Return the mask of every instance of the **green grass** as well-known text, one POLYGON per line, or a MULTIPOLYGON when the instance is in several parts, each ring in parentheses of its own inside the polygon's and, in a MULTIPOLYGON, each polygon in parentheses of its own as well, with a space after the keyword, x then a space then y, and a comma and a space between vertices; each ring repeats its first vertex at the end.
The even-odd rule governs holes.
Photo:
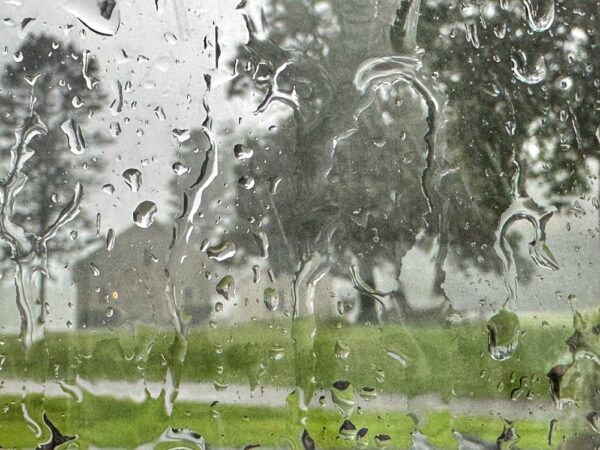
MULTIPOLYGON (((545 375, 551 367, 558 363, 568 350, 564 340, 573 333, 570 325, 558 324, 543 328, 540 323, 525 322, 517 353, 510 359, 503 362, 493 361, 487 351, 487 336, 484 322, 447 326, 407 327, 401 325, 355 326, 318 323, 314 348, 316 359, 315 375, 318 387, 328 387, 339 379, 351 381, 358 389, 363 386, 378 387, 383 393, 403 393, 410 396, 435 393, 447 400, 450 396, 481 398, 508 398, 512 395, 526 395, 539 400, 549 399, 548 381, 545 375), (337 339, 349 346, 350 354, 346 360, 337 360, 334 350, 337 339), (399 354, 406 362, 406 367, 386 353, 399 354)), ((4 358, 0 378, 15 378, 72 380, 76 374, 88 379, 163 380, 170 355, 173 332, 138 328, 135 334, 126 334, 122 331, 57 333, 49 336, 25 355, 16 337, 1 337, 0 353, 4 358)), ((244 325, 199 329, 192 333, 182 371, 182 379, 191 382, 214 381, 218 371, 222 368, 221 380, 227 383, 246 383, 294 387, 297 373, 306 368, 306 358, 295 367, 293 343, 290 324, 285 322, 253 322, 244 325), (278 359, 272 355, 282 353, 284 358, 278 359)))
MULTIPOLYGON (((287 448, 286 443, 296 444, 303 427, 292 420, 287 410, 255 407, 177 403, 171 418, 164 416, 162 399, 147 401, 141 404, 88 396, 79 404, 70 399, 45 399, 40 396, 29 396, 25 402, 29 413, 38 423, 44 410, 63 434, 77 434, 79 448, 87 448, 91 445, 108 448, 132 448, 155 441, 167 426, 191 429, 201 434, 210 446, 242 448, 250 444, 259 444, 264 447, 287 448)), ((493 442, 502 433, 503 424, 500 419, 473 417, 454 418, 448 413, 430 413, 420 424, 404 413, 378 413, 374 411, 366 411, 351 418, 357 428, 369 428, 368 438, 369 448, 375 448, 374 435, 387 433, 392 439, 392 448, 410 448, 411 432, 418 430, 433 444, 442 449, 457 448, 452 430, 493 442)), ((2 397, 0 403, 5 406, 0 414, 0 444, 5 448, 33 448, 39 443, 23 420, 20 399, 2 397)), ((308 412, 307 428, 318 449, 354 448, 353 442, 340 439, 338 431, 343 418, 335 411, 316 408, 308 412)), ((515 423, 521 438, 519 449, 554 448, 547 445, 548 424, 532 420, 515 423)), ((48 430, 44 429, 43 442, 48 438, 48 430)))

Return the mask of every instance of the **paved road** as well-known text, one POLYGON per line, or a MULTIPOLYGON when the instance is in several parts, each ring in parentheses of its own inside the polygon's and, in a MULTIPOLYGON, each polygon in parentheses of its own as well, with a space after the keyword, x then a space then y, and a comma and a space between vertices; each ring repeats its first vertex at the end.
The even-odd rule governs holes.
MULTIPOLYGON (((427 395, 410 398, 399 394, 379 394, 376 399, 364 400, 357 395, 356 406, 371 411, 413 413, 417 415, 429 411, 448 411, 461 416, 478 416, 503 417, 512 420, 532 419, 543 420, 559 419, 570 412, 557 410, 551 401, 544 402, 524 400, 519 401, 483 399, 454 398, 448 403, 443 402, 440 398, 434 395, 427 395)), ((52 381, 45 384, 32 381, 6 380, 0 382, 0 395, 20 396, 24 393, 43 393, 49 397, 72 397, 81 400, 85 394, 128 400, 140 403, 146 399, 146 389, 153 398, 158 398, 164 384, 159 382, 97 381, 93 382, 78 377, 76 384, 69 385, 52 381)), ((252 392, 248 385, 235 384, 222 391, 217 391, 211 383, 186 383, 180 386, 178 400, 182 402, 207 403, 218 401, 222 404, 230 404, 282 408, 286 406, 286 399, 289 389, 265 386, 252 392)), ((329 393, 317 391, 310 407, 334 408, 329 393), (327 401, 323 407, 319 405, 317 398, 324 394, 327 401)))

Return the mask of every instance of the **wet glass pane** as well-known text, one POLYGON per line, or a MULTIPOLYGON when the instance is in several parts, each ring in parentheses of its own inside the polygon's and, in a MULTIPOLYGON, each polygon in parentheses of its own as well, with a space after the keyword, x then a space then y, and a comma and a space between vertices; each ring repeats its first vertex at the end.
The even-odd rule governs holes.
POLYGON ((600 108, 598 2, 589 0, 73 0, 0 0, 0 448, 278 449, 597 449, 600 444, 600 279, 598 275, 600 108))

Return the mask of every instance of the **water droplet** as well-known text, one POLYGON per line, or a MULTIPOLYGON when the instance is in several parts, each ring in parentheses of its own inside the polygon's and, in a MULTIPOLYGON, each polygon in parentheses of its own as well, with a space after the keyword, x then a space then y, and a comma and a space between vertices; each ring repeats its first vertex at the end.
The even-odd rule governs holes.
POLYGON ((206 250, 207 256, 211 259, 213 259, 220 262, 232 258, 236 253, 236 247, 234 243, 230 240, 226 240, 216 245, 208 247, 206 250))
POLYGON ((339 340, 337 340, 335 344, 334 352, 335 358, 341 360, 346 360, 350 354, 350 350, 348 345, 339 340))
POLYGON ((377 392, 375 388, 366 386, 361 389, 359 396, 365 400, 369 400, 374 399, 377 397, 377 392))
POLYGON ((240 185, 243 189, 248 190, 252 189, 255 185, 255 181, 253 177, 247 175, 243 175, 245 176, 240 177, 239 182, 240 185))
POLYGON ((488 321, 487 325, 488 335, 488 351, 493 359, 499 361, 503 361, 510 358, 516 350, 518 346, 520 332, 520 323, 517 315, 510 311, 502 309, 488 321))
POLYGON ((555 7, 554 0, 523 0, 526 12, 527 21, 531 29, 536 32, 543 32, 549 29, 553 23, 555 15, 555 7))
POLYGON ((513 422, 509 421, 505 421, 503 431, 496 441, 498 450, 510 450, 519 442, 520 438, 515 429, 513 422))
POLYGON ((269 252, 269 243, 267 235, 264 231, 253 232, 253 237, 259 248, 259 253, 262 258, 268 258, 269 252))
POLYGON ((219 282, 216 287, 216 291, 227 300, 229 300, 234 297, 236 288, 234 277, 230 275, 225 275, 219 282))
POLYGON ((111 184, 106 184, 102 186, 102 191, 106 193, 107 194, 111 195, 114 193, 115 189, 113 185, 111 184))
POLYGON ((377 434, 374 439, 376 444, 378 448, 387 448, 391 443, 391 438, 389 435, 381 434, 377 434))
POLYGON ((112 122, 111 122, 109 126, 109 130, 112 136, 114 137, 118 137, 121 133, 122 132, 120 123, 116 121, 112 122))
POLYGON ((166 119, 166 115, 162 107, 158 106, 154 109, 154 110, 156 117, 161 121, 167 120, 166 119))
POLYGON ((187 166, 180 162, 176 162, 172 165, 172 169, 175 174, 179 176, 189 173, 190 173, 191 168, 187 166))
POLYGON ((105 315, 108 319, 109 318, 113 317, 114 313, 114 311, 113 307, 110 307, 110 306, 106 308, 105 315))
POLYGON ((284 358, 285 354, 285 349, 276 343, 270 350, 269 352, 270 354, 270 358, 274 361, 280 361, 284 358))
POLYGON ((532 85, 537 84, 545 80, 547 72, 546 64, 544 56, 542 54, 537 58, 533 67, 529 66, 525 53, 521 51, 517 51, 511 58, 512 62, 512 71, 515 78, 524 83, 532 85))
POLYGON ((340 437, 344 440, 352 440, 356 438, 357 433, 357 429, 356 427, 350 420, 346 419, 342 424, 340 427, 339 431, 340 437))
POLYGON ((100 275, 100 271, 96 264, 92 263, 90 263, 89 267, 94 277, 98 277, 100 275))
POLYGON ((244 146, 244 145, 240 144, 236 144, 234 147, 234 154, 237 159, 242 160, 251 158, 253 155, 253 150, 244 146))
POLYGON ((110 251, 114 248, 115 240, 116 236, 115 232, 113 228, 109 228, 108 233, 107 231, 106 246, 107 250, 110 251))
POLYGON ((132 192, 137 192, 140 190, 142 183, 142 174, 139 170, 134 168, 131 168, 124 171, 122 175, 126 184, 132 192))
POLYGON ((171 45, 176 45, 177 43, 177 37, 171 32, 167 32, 163 35, 166 42, 171 45))
POLYGON ((182 129, 176 128, 172 130, 172 134, 174 138, 176 138, 178 142, 182 143, 190 139, 191 135, 189 129, 182 129))
POLYGON ((113 36, 118 31, 120 24, 120 12, 116 0, 70 0, 62 7, 68 12, 76 17, 90 30, 98 34, 106 36, 113 36))
POLYGON ((336 381, 331 387, 331 391, 332 399, 339 413, 348 418, 353 412, 355 408, 355 396, 354 389, 350 382, 346 381, 336 381))
POLYGON ((78 96, 74 96, 72 100, 72 106, 77 109, 78 109, 85 105, 84 104, 83 100, 78 96))
POLYGON ((147 228, 151 226, 154 222, 155 215, 157 214, 157 208, 155 203, 151 201, 142 201, 136 208, 133 213, 133 218, 134 222, 138 227, 143 228, 147 228))
POLYGON ((279 294, 277 290, 273 288, 269 287, 265 288, 263 298, 265 305, 269 311, 273 311, 277 310, 279 303, 279 294))
POLYGON ((392 351, 386 351, 387 356, 388 356, 399 363, 402 367, 406 367, 407 365, 407 363, 404 357, 403 357, 397 353, 392 351))
POLYGON ((19 51, 15 53, 14 52, 13 57, 14 61, 18 63, 22 62, 24 58, 22 51, 19 51))
POLYGON ((75 120, 71 118, 67 120, 61 124, 61 129, 66 136, 69 149, 73 154, 78 155, 83 154, 86 150, 85 140, 84 139, 80 127, 75 120))

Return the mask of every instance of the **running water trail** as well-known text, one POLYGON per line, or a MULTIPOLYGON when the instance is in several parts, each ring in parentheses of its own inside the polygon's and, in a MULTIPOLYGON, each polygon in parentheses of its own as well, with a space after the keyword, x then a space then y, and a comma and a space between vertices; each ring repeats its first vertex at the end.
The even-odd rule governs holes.
POLYGON ((521 187, 521 167, 515 158, 516 169, 512 182, 512 191, 513 201, 501 216, 495 234, 496 238, 494 248, 501 261, 504 278, 504 283, 507 293, 507 298, 503 306, 516 302, 518 295, 518 276, 513 251, 507 238, 507 234, 512 224, 519 220, 525 220, 532 225, 534 233, 534 239, 529 245, 529 253, 532 259, 539 267, 554 271, 558 270, 559 266, 552 253, 546 244, 546 225, 556 211, 556 207, 550 206, 539 206, 521 187))
POLYGON ((204 100, 203 105, 206 117, 201 127, 201 131, 205 136, 209 144, 199 175, 195 182, 184 191, 182 212, 173 224, 173 239, 170 246, 169 253, 165 268, 166 281, 165 296, 175 330, 175 336, 169 352, 169 362, 164 382, 165 400, 165 410, 167 414, 171 415, 178 394, 183 366, 186 357, 191 318, 186 312, 183 296, 183 291, 185 287, 181 281, 177 281, 177 274, 185 261, 186 254, 189 250, 189 241, 195 226, 195 220, 202 202, 203 194, 217 176, 218 172, 218 148, 216 140, 213 134, 213 124, 208 104, 204 100))
POLYGON ((28 233, 15 219, 15 207, 18 196, 28 182, 29 177, 24 170, 26 162, 35 155, 35 150, 30 147, 31 141, 36 137, 45 135, 48 131, 46 126, 34 108, 36 102, 35 85, 39 75, 24 78, 31 87, 30 113, 21 126, 15 130, 16 144, 10 149, 11 161, 8 174, 0 183, 0 237, 10 248, 12 260, 14 264, 14 280, 16 291, 16 300, 21 320, 20 338, 23 346, 27 349, 36 341, 43 338, 46 305, 39 305, 39 313, 35 304, 40 297, 40 277, 48 277, 47 243, 56 236, 61 228, 79 214, 84 189, 80 183, 76 184, 72 197, 58 215, 54 222, 39 234, 28 233))

